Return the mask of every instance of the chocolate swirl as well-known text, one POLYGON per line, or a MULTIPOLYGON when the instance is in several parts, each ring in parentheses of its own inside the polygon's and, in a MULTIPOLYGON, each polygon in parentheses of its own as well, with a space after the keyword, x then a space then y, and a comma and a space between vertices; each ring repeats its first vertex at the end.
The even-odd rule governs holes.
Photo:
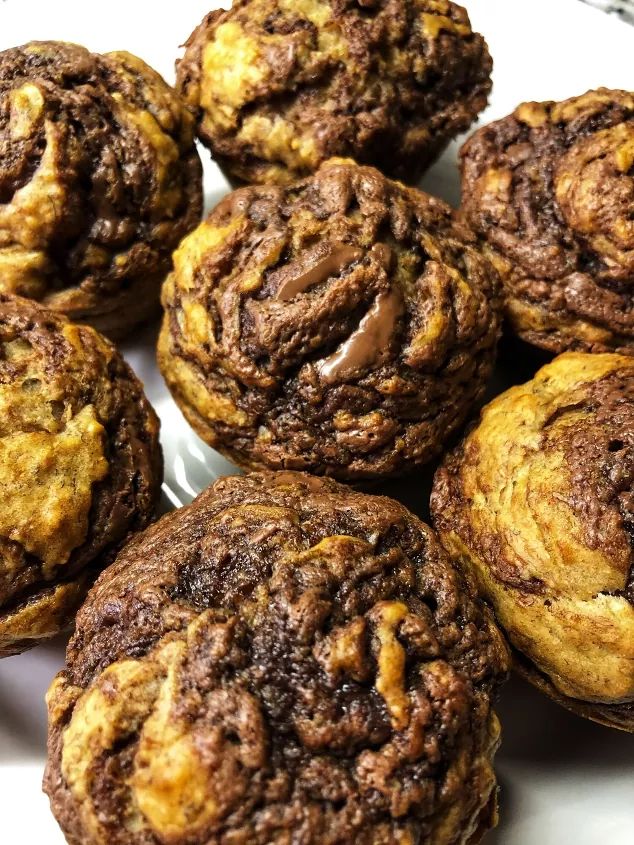
POLYGON ((183 59, 177 65, 178 86, 197 116, 200 137, 229 176, 249 182, 286 183, 309 174, 331 156, 349 156, 413 183, 453 137, 466 129, 486 104, 490 87, 491 60, 483 37, 473 32, 465 9, 447 0, 311 0, 299 3, 294 0, 235 0, 230 10, 210 12, 189 38, 183 59))
POLYGON ((112 559, 129 532, 145 527, 153 516, 160 492, 162 472, 157 420, 136 378, 112 345, 91 328, 76 325, 30 301, 0 293, 0 656, 18 652, 68 627, 95 573, 112 559))
POLYGON ((484 238, 505 284, 507 312, 513 326, 521 337, 552 352, 572 348, 594 351, 616 350, 634 355, 634 96, 626 92, 600 89, 566 101, 522 104, 512 115, 478 131, 462 149, 463 211, 467 222, 484 238))
POLYGON ((431 459, 463 420, 482 393, 493 364, 498 328, 496 272, 475 250, 471 232, 453 223, 450 209, 438 200, 386 179, 376 170, 333 159, 313 177, 290 187, 253 187, 241 189, 225 199, 175 253, 175 268, 164 287, 165 318, 159 344, 159 363, 171 391, 191 424, 205 440, 243 466, 299 469, 351 479, 375 478, 401 473, 431 459))
POLYGON ((432 531, 395 501, 354 492, 330 480, 285 471, 222 478, 187 507, 170 514, 132 541, 97 583, 79 614, 65 669, 49 689, 49 756, 45 784, 55 814, 71 845, 219 845, 230 842, 377 845, 475 845, 495 820, 496 788, 492 762, 500 731, 490 702, 507 670, 508 653, 487 609, 474 599, 471 585, 449 562, 432 531))
POLYGON ((445 461, 435 478, 431 512, 448 553, 474 571, 481 589, 518 654, 518 667, 531 681, 569 709, 609 725, 634 732, 634 361, 628 356, 569 352, 542 368, 532 381, 501 394, 483 410, 480 424, 445 461))
POLYGON ((57 42, 35 42, 0 53, 0 290, 39 299, 49 307, 118 337, 157 310, 160 285, 171 265, 171 251, 199 220, 202 206, 202 180, 200 162, 194 146, 192 117, 174 92, 155 71, 129 53, 92 54, 80 46, 57 42))

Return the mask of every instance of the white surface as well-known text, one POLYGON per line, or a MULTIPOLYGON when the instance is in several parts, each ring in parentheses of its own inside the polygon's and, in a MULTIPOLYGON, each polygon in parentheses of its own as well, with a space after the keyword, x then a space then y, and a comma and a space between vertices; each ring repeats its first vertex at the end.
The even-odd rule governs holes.
MULTIPOLYGON (((486 839, 487 845, 630 845, 634 842, 634 737, 587 723, 565 712, 516 680, 505 691, 499 709, 504 728, 504 741, 497 765, 502 787, 501 826, 486 839)), ((634 90, 634 29, 573 0, 466 0, 475 27, 486 35, 495 61, 495 91, 484 121, 506 114, 523 99, 560 99, 600 85, 634 90)), ((172 80, 177 48, 210 7, 214 0, 179 0, 173 3, 144 0, 111 0, 99 4, 82 0, 5 0, 0 5, 0 50, 33 39, 65 39, 82 43, 94 50, 126 49, 139 55, 172 80)), ((64 840, 48 810, 47 801, 40 791, 45 741, 44 691, 63 660, 62 641, 0 662, 0 844, 5 845, 63 845, 64 840)), ((153 362, 151 330, 126 355, 145 382, 149 397, 162 417, 168 499, 187 501, 217 475, 231 468, 192 434, 168 396, 153 362)), ((423 186, 453 202, 457 201, 456 142, 425 178, 423 186)), ((225 183, 205 154, 207 203, 213 203, 225 191, 225 183)))

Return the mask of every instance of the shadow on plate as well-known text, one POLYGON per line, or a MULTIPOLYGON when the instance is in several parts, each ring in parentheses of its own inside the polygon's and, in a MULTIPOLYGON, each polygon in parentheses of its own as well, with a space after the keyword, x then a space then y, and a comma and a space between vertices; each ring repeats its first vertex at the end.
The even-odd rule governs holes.
POLYGON ((485 845, 509 845, 516 829, 518 815, 528 810, 534 797, 532 784, 527 783, 525 792, 517 787, 517 779, 512 780, 505 775, 509 772, 534 772, 565 779, 572 770, 582 783, 585 775, 596 778, 598 770, 607 770, 616 776, 620 771, 624 776, 631 771, 634 757, 634 736, 590 722, 567 711, 544 696, 519 677, 513 677, 504 690, 496 708, 502 723, 502 743, 495 762, 500 788, 500 825, 485 837, 485 845))
POLYGON ((608 759, 612 768, 626 768, 631 770, 634 757, 634 735, 603 726, 577 716, 556 704, 519 678, 514 677, 504 690, 497 707, 497 711, 503 726, 502 746, 497 758, 499 763, 511 762, 545 767, 551 770, 556 768, 569 769, 571 765, 580 770, 601 766, 608 759))
POLYGON ((15 757, 23 762, 25 758, 40 760, 46 747, 46 710, 44 698, 49 685, 64 662, 64 656, 68 635, 62 635, 45 644, 19 655, 2 659, 0 663, 0 764, 15 757))

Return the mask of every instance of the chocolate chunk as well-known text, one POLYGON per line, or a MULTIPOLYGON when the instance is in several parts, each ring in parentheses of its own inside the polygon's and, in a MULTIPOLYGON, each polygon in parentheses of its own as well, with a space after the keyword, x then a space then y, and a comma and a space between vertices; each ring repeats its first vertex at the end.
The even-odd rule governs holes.
MULTIPOLYGON (((286 266, 283 271, 283 280, 277 290, 277 298, 286 301, 316 284, 327 281, 330 277, 337 274, 354 262, 360 260, 364 254, 361 249, 344 244, 337 244, 333 245, 324 244, 319 247, 324 254, 323 258, 314 263, 314 256, 310 256, 312 266, 297 273, 292 265, 286 266)), ((298 261, 303 268, 307 262, 303 255, 298 261)), ((273 274, 268 278, 272 278, 273 274)))
POLYGON ((351 379, 373 366, 382 359, 389 347, 397 326, 397 322, 403 311, 402 299, 399 291, 394 288, 389 291, 379 293, 369 310, 347 340, 333 353, 318 364, 317 368, 320 378, 326 383, 334 383, 351 379))

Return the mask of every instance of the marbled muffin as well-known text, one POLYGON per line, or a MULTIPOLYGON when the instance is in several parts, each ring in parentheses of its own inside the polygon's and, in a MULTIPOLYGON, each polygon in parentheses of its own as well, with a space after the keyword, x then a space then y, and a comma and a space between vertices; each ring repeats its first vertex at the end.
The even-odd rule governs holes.
POLYGON ((242 181, 286 183, 309 174, 331 156, 348 156, 398 177, 414 182, 454 136, 466 130, 487 103, 492 63, 483 37, 473 32, 465 9, 445 0, 234 0, 231 10, 210 12, 190 37, 184 57, 177 65, 178 87, 197 114, 199 135, 229 176, 242 181))
POLYGON ((79 326, 29 300, 0 294, 0 656, 16 653, 67 628, 98 568, 111 561, 129 531, 144 529, 154 514, 162 478, 162 464, 158 436, 158 421, 144 395, 140 383, 111 344, 89 327, 79 326))
POLYGON ((473 234, 453 221, 450 208, 439 200, 387 179, 379 171, 344 160, 331 160, 313 176, 293 186, 253 186, 235 191, 184 241, 174 257, 175 269, 162 290, 165 316, 159 343, 159 362, 168 385, 189 422, 208 443, 245 468, 292 468, 353 480, 380 478, 409 471, 434 457, 481 397, 493 365, 499 324, 497 273, 475 248, 473 234))
POLYGON ((634 352, 634 94, 600 89, 562 102, 523 103, 512 115, 478 130, 462 149, 463 212, 467 222, 484 239, 504 281, 507 314, 513 328, 525 341, 555 352, 567 350, 634 352))
POLYGON ((488 611, 473 597, 472 586, 449 562, 431 529, 393 500, 356 493, 334 481, 288 472, 222 478, 187 507, 171 513, 129 543, 95 585, 78 616, 76 632, 68 648, 66 667, 49 689, 49 757, 44 786, 70 845, 283 845, 294 841, 307 845, 464 845, 477 842, 495 820, 496 790, 492 761, 500 733, 491 698, 507 671, 508 653, 488 611))
POLYGON ((194 120, 176 93, 143 61, 125 52, 96 55, 79 46, 60 42, 34 42, 0 53, 0 291, 31 297, 82 322, 87 322, 112 336, 120 336, 158 310, 160 285, 171 266, 171 253, 182 237, 199 222, 202 205, 202 174, 193 138, 194 120))
POLYGON ((634 406, 634 359, 619 354, 563 353, 538 372, 534 379, 499 396, 484 409, 480 423, 446 460, 436 475, 432 500, 432 515, 445 547, 456 562, 472 571, 516 652, 518 668, 539 688, 572 711, 608 725, 634 732, 634 406))

